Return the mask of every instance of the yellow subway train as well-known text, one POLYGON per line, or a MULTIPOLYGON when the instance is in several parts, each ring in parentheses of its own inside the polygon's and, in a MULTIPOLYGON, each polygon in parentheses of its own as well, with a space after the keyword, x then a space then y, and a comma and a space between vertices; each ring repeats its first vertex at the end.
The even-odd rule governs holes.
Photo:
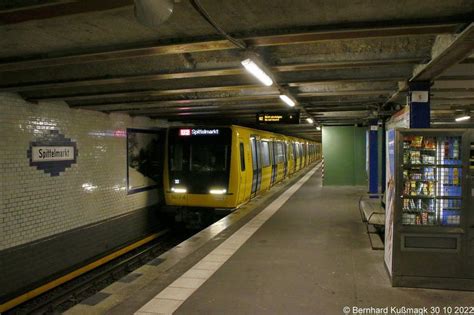
POLYGON ((287 177, 321 159, 321 144, 304 139, 233 125, 220 127, 176 127, 168 129, 167 146, 164 168, 164 187, 165 201, 168 206, 189 207, 201 207, 223 209, 235 209, 287 177))

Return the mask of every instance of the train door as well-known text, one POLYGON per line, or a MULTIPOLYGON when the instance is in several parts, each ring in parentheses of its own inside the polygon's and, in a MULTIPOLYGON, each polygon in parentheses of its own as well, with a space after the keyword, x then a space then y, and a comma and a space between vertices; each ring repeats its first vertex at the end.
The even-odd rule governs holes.
POLYGON ((297 147, 296 143, 292 143, 293 153, 293 172, 296 172, 297 168, 297 160, 298 154, 297 147))
POLYGON ((304 148, 304 144, 302 143, 298 146, 300 146, 300 169, 303 169, 305 165, 305 161, 304 148))
POLYGON ((240 167, 240 175, 239 188, 238 203, 240 203, 244 201, 246 196, 245 195, 247 188, 246 164, 245 156, 244 142, 239 142, 240 167))
POLYGON ((287 177, 288 169, 288 155, 287 144, 284 142, 282 142, 282 146, 284 157, 283 155, 284 161, 284 169, 283 178, 285 178, 287 177))
POLYGON ((252 159, 252 168, 253 172, 252 181, 251 198, 255 197, 255 196, 260 188, 261 184, 262 171, 262 167, 260 157, 261 156, 260 149, 260 140, 257 140, 255 136, 252 136, 250 139, 252 159))
POLYGON ((298 146, 299 148, 299 155, 300 165, 299 169, 302 169, 304 166, 304 159, 303 148, 303 144, 300 143, 298 146))
POLYGON ((308 165, 313 161, 312 152, 312 145, 310 144, 308 144, 308 165))
POLYGON ((303 165, 302 168, 305 167, 306 167, 307 163, 307 150, 306 143, 302 143, 302 153, 303 151, 302 156, 303 156, 302 161, 303 161, 302 164, 303 165))
POLYGON ((276 153, 277 147, 277 143, 274 141, 268 143, 271 147, 272 157, 271 156, 272 170, 271 181, 270 186, 273 186, 276 181, 277 175, 277 162, 276 158, 277 154, 276 153))

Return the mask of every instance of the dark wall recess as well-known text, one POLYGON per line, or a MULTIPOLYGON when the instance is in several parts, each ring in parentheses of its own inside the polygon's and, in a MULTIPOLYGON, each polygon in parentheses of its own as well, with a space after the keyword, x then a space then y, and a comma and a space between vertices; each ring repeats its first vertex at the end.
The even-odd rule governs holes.
POLYGON ((2 275, 0 279, 0 304, 56 278, 110 253, 121 247, 131 243, 159 230, 162 224, 158 207, 146 207, 126 214, 78 228, 30 243, 0 251, 0 263, 2 275))

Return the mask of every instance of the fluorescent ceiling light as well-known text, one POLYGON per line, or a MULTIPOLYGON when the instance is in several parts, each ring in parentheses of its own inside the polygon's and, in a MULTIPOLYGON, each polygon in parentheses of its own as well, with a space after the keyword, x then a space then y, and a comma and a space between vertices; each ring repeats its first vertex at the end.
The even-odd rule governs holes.
POLYGON ((250 59, 246 59, 241 62, 241 63, 245 68, 248 72, 249 72, 265 85, 270 87, 273 83, 273 81, 268 74, 267 74, 255 63, 250 59))
POLYGON ((468 120, 472 117, 469 115, 465 114, 465 115, 455 118, 455 119, 456 122, 468 120))
POLYGON ((211 189, 210 192, 210 194, 214 194, 219 195, 225 194, 227 192, 226 189, 211 189))
POLYGON ((172 192, 177 193, 186 193, 187 191, 187 189, 185 188, 177 188, 173 187, 172 189, 171 187, 172 192))
POLYGON ((322 129, 320 128, 322 127, 318 126, 315 128, 319 131, 322 129))
POLYGON ((314 123, 314 120, 311 118, 306 118, 306 121, 310 124, 314 123))
POLYGON ((285 102, 288 106, 293 107, 295 106, 295 102, 289 97, 286 95, 283 94, 279 95, 280 99, 285 102))

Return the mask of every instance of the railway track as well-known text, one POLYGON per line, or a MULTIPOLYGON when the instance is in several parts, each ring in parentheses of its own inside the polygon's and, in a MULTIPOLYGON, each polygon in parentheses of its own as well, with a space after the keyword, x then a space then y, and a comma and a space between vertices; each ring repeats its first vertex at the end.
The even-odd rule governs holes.
POLYGON ((86 273, 18 306, 7 311, 3 314, 52 314, 64 312, 68 309, 100 291, 109 285, 141 266, 152 260, 189 237, 194 233, 190 231, 176 230, 172 230, 168 229, 163 232, 161 236, 151 242, 141 246, 97 268, 86 273))

